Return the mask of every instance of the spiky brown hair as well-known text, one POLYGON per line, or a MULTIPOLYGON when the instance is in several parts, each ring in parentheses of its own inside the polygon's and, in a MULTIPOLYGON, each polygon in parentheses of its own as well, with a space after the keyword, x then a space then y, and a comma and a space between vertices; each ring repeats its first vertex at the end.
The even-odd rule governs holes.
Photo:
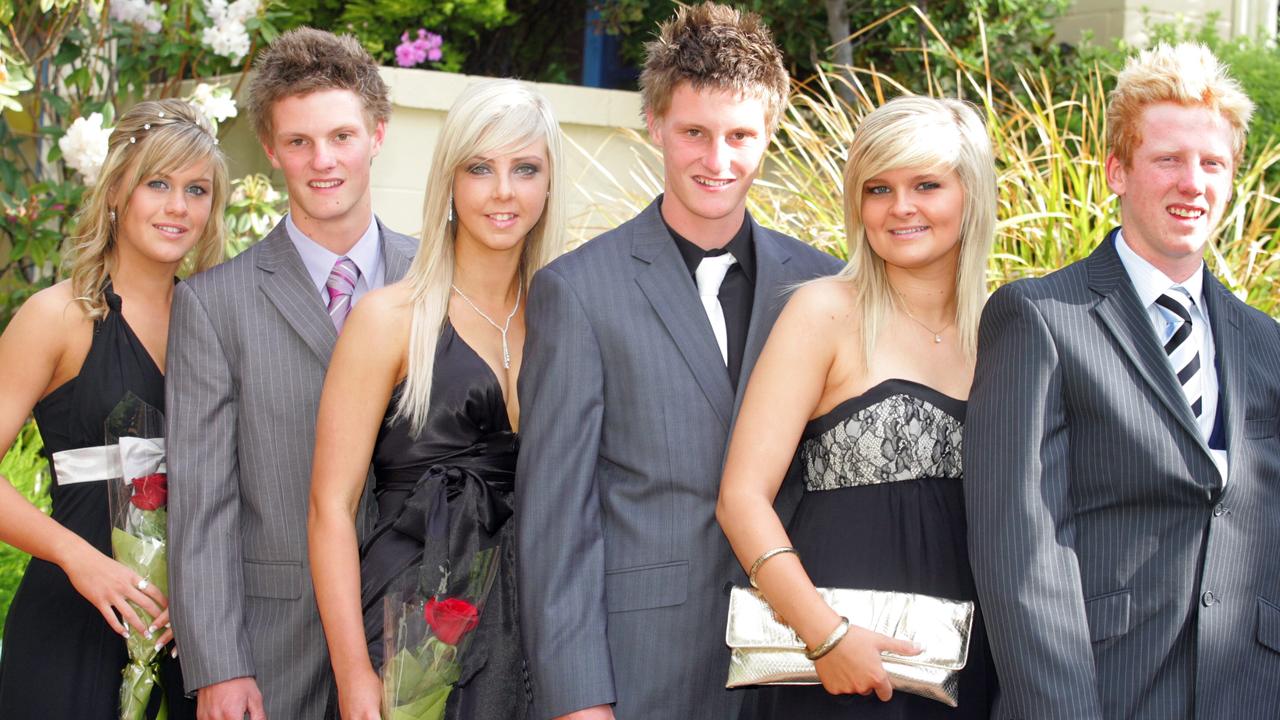
POLYGON ((661 24, 658 38, 646 44, 646 61, 640 77, 641 97, 644 111, 660 118, 668 109, 673 92, 681 82, 689 82, 695 90, 710 88, 764 99, 766 107, 766 121, 770 134, 775 130, 789 92, 789 77, 771 32, 759 15, 712 2, 696 5, 680 6, 673 18, 661 24))
POLYGON ((352 35, 338 35, 307 27, 300 27, 282 34, 259 56, 255 65, 255 75, 250 85, 248 105, 258 138, 265 144, 273 133, 271 112, 273 105, 283 98, 308 95, 313 92, 332 89, 348 90, 360 97, 371 125, 388 118, 391 110, 387 86, 380 76, 377 63, 352 35))

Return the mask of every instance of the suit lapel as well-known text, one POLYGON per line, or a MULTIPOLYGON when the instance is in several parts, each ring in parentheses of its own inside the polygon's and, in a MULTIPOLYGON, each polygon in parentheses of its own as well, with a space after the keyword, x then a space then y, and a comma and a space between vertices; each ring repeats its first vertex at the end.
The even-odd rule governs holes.
MULTIPOLYGON (((1219 386, 1219 405, 1225 436, 1228 457, 1241 457, 1243 452, 1245 405, 1249 396, 1248 371, 1245 361, 1246 351, 1238 301, 1206 268, 1204 272, 1204 288, 1203 293, 1213 335, 1219 386)), ((1237 464, 1228 462, 1228 476, 1237 464)), ((1228 487, 1239 481, 1229 477, 1228 487)))
POLYGON ((711 328, 686 265, 661 219, 658 202, 654 201, 635 221, 632 255, 645 265, 637 273, 636 282, 673 339, 695 378, 727 432, 730 421, 733 402, 733 390, 711 328))
POLYGON ((1160 400, 1207 456, 1209 451, 1165 354, 1155 335, 1148 315, 1142 306, 1114 247, 1114 230, 1087 259, 1091 289, 1103 296, 1093 310, 1121 348, 1160 400))
MULTIPOLYGON (((394 233, 390 231, 378 220, 384 270, 385 284, 391 284, 402 279, 412 261, 412 257, 407 251, 412 246, 402 247, 402 243, 394 242, 391 237, 394 233)), ((409 238, 402 236, 406 242, 412 242, 409 238)))
POLYGON ((259 283, 261 290, 276 307, 286 321, 326 367, 337 337, 336 330, 321 301, 319 292, 302 262, 301 258, 289 238, 282 220, 260 244, 258 266, 262 273, 259 283))
POLYGON ((785 303, 783 283, 786 279, 784 266, 790 259, 790 255, 782 245, 748 215, 749 221, 752 225, 752 236, 756 258, 756 273, 751 316, 742 361, 733 411, 736 415, 755 364, 775 321, 785 303))

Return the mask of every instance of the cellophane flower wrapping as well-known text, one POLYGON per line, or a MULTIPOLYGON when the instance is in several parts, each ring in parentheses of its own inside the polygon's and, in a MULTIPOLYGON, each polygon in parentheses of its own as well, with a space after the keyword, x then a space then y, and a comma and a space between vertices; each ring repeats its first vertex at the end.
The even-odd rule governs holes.
POLYGON ((440 720, 444 718, 447 700, 461 674, 461 661, 478 627, 485 600, 497 574, 499 545, 479 550, 464 567, 464 577, 451 577, 450 567, 423 568, 415 587, 388 593, 384 600, 384 646, 386 659, 382 671, 384 720, 440 720))
MULTIPOLYGON (((116 560, 135 571, 151 585, 168 595, 167 560, 167 486, 163 413, 130 393, 113 409, 106 422, 106 444, 119 453, 121 477, 108 481, 108 500, 112 523, 112 551, 116 560)), ((120 720, 143 720, 153 692, 159 686, 158 668, 159 656, 154 641, 164 630, 158 629, 149 639, 131 628, 127 640, 129 662, 124 669, 120 695, 120 720)), ((148 625, 155 619, 134 603, 133 608, 143 622, 148 625)), ((162 697, 158 720, 168 716, 162 697)))

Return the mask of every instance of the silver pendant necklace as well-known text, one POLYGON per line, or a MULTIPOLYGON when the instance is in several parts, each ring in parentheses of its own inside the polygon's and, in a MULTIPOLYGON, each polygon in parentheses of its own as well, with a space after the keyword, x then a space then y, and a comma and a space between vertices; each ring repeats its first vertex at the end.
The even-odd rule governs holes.
POLYGON ((455 285, 451 284, 451 288, 478 314, 492 326, 500 332, 502 341, 503 355, 503 369, 510 369, 510 353, 508 339, 508 333, 512 319, 519 310, 523 284, 522 279, 517 288, 517 296, 515 305, 503 325, 499 325, 485 313, 465 294, 455 285))

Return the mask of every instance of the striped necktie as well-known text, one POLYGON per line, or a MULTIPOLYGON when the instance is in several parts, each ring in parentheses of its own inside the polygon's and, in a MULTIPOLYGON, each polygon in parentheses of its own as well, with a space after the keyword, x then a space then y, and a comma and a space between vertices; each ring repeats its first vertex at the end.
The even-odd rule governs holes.
POLYGON ((1174 286, 1156 299, 1155 303, 1165 310, 1176 325, 1172 334, 1164 344, 1164 349, 1194 416, 1199 420, 1202 410, 1202 382, 1201 378, 1200 339, 1192 320, 1190 308, 1194 302, 1184 287, 1174 286))
POLYGON ((325 285, 329 298, 327 310, 336 328, 340 333, 351 307, 352 297, 359 274, 359 269, 350 258, 343 256, 336 261, 329 275, 325 285))

